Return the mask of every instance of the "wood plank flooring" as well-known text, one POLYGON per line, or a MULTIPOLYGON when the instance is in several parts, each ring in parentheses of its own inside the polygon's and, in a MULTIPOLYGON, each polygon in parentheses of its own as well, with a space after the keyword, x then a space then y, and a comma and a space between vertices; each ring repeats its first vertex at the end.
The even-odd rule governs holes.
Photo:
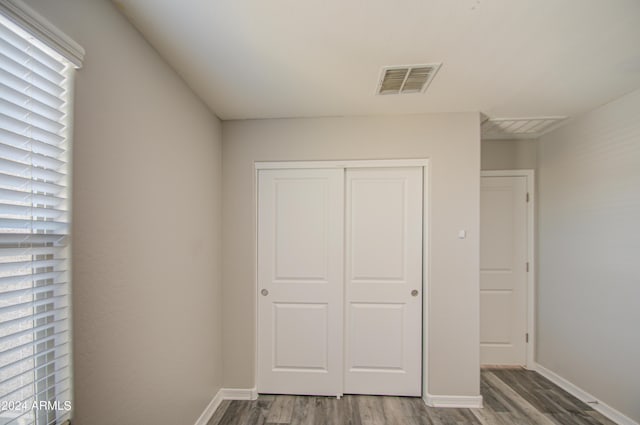
POLYGON ((461 425, 465 424, 480 425, 511 425, 515 424, 530 425, 616 425, 589 405, 580 401, 535 372, 522 369, 492 368, 481 370, 481 390, 484 400, 484 409, 431 408, 426 406, 420 398, 348 395, 341 398, 277 395, 260 395, 256 401, 223 401, 207 425, 273 425, 277 424, 298 425, 461 425))

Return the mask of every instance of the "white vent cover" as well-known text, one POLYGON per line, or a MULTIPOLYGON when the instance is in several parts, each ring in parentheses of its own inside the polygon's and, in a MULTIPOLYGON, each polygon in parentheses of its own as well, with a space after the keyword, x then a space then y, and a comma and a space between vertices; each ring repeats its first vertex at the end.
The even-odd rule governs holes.
POLYGON ((568 118, 560 115, 555 117, 514 118, 488 118, 482 122, 482 139, 526 139, 537 138, 550 131, 556 128, 568 118))
POLYGON ((393 66, 383 68, 377 90, 377 94, 399 94, 420 93, 424 92, 442 64, 436 64, 413 65, 407 66, 393 66))

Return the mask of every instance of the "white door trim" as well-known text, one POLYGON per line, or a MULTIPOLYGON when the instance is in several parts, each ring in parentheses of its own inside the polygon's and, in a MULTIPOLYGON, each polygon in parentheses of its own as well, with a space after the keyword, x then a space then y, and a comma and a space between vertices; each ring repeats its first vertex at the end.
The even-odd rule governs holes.
POLYGON ((535 304, 536 284, 535 273, 536 269, 535 256, 535 195, 535 172, 531 169, 524 169, 520 170, 485 170, 481 171, 481 177, 526 177, 528 198, 527 211, 527 261, 529 264, 529 271, 527 275, 527 326, 528 342, 526 350, 526 368, 532 370, 536 369, 535 357, 535 304))
POLYGON ((254 382, 258 383, 258 360, 257 356, 258 340, 258 269, 257 265, 258 251, 257 239, 258 235, 258 172, 262 169, 286 169, 351 168, 374 167, 423 167, 423 265, 422 288, 423 303, 422 344, 422 395, 425 400, 428 393, 428 384, 429 368, 428 355, 429 293, 429 253, 430 205, 429 201, 430 187, 430 161, 427 157, 421 159, 392 159, 370 160, 288 161, 255 161, 254 166, 254 186, 253 190, 254 204, 254 233, 255 237, 254 256, 254 306, 255 326, 254 341, 255 345, 254 356, 254 382))
POLYGON ((429 159, 382 159, 380 160, 338 160, 316 161, 288 161, 268 162, 256 161, 255 166, 256 170, 263 169, 308 169, 312 168, 316 169, 335 168, 372 168, 395 167, 427 167, 429 159))

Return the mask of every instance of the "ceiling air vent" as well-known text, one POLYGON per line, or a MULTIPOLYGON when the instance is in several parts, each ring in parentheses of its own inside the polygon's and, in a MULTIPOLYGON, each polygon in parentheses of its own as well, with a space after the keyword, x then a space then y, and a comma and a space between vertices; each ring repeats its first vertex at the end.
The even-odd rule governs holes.
POLYGON ((426 65, 396 66, 383 68, 377 91, 377 94, 398 94, 421 93, 426 89, 442 64, 428 64, 426 65))
POLYGON ((528 139, 537 138, 561 125, 568 118, 564 116, 555 116, 553 117, 515 118, 487 118, 482 123, 482 139, 528 139))

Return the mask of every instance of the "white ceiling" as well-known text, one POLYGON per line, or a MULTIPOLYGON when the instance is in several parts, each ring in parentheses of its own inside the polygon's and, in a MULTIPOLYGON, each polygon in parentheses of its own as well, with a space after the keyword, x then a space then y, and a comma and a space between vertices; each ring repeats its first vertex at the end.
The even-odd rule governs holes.
POLYGON ((492 117, 576 116, 640 87, 640 0, 114 0, 123 12, 221 119, 480 111, 492 117), (433 63, 444 63, 425 94, 393 95, 374 95, 383 66, 433 63))

